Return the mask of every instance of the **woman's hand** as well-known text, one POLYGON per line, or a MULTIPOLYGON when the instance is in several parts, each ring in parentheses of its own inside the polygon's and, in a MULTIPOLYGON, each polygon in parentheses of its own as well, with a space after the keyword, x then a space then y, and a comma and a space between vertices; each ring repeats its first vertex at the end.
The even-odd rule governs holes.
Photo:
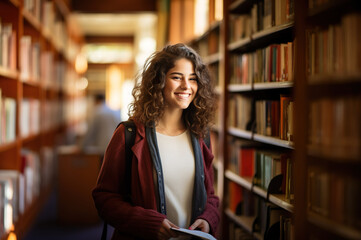
POLYGON ((202 231, 208 233, 209 233, 210 229, 209 223, 206 220, 202 219, 197 219, 189 228, 190 230, 194 230, 194 229, 198 228, 202 231))
POLYGON ((171 227, 178 228, 180 228, 174 224, 167 219, 164 219, 162 223, 161 227, 158 234, 158 239, 161 240, 166 240, 172 237, 177 237, 178 235, 178 234, 170 229, 171 227))

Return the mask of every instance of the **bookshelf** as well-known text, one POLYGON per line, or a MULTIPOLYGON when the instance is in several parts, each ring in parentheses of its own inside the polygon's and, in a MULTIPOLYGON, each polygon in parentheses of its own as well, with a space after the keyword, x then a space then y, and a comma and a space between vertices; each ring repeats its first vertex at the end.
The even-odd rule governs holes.
POLYGON ((295 132, 296 157, 297 170, 295 174, 295 233, 296 239, 360 239, 360 206, 355 203, 360 201, 360 186, 361 180, 359 175, 360 163, 360 143, 361 133, 358 122, 360 118, 360 111, 350 109, 359 109, 360 101, 360 77, 361 63, 355 54, 359 49, 360 37, 357 30, 361 20, 361 8, 359 1, 305 1, 296 3, 296 36, 298 43, 296 49, 297 60, 295 71, 295 81, 297 85, 295 93, 295 101, 299 104, 295 113, 295 125, 299 127, 295 132))
POLYGON ((293 234, 294 223, 292 217, 295 209, 294 202, 292 171, 294 150, 292 113, 294 86, 293 76, 294 46, 294 22, 293 1, 250 1, 244 0, 232 1, 224 0, 225 27, 226 31, 223 49, 225 58, 230 60, 225 62, 225 98, 224 107, 227 113, 224 117, 226 134, 223 140, 226 149, 223 153, 225 169, 224 173, 223 232, 222 239, 238 239, 240 235, 247 239, 268 239, 272 237, 287 239, 293 234))
POLYGON ((85 94, 75 87, 81 76, 74 69, 75 58, 81 47, 82 39, 67 18, 70 11, 65 2, 61 0, 47 1, 0 0, 0 34, 1 38, 0 51, 0 124, 0 203, 1 211, 0 228, 0 239, 6 239, 11 230, 21 239, 33 223, 35 218, 46 201, 53 187, 54 181, 56 147, 62 140, 67 128, 76 128, 84 119, 84 112, 80 111, 85 94), (13 189, 13 194, 11 198, 3 193, 13 189))

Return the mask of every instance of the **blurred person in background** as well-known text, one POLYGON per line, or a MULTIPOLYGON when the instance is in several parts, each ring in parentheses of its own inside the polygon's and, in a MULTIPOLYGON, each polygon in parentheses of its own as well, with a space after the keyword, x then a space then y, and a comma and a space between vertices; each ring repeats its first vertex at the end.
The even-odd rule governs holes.
POLYGON ((84 136, 82 143, 82 148, 85 152, 89 151, 98 153, 103 155, 116 127, 120 121, 120 114, 113 110, 108 107, 106 103, 104 94, 96 94, 94 97, 94 104, 93 113, 90 119, 88 126, 87 131, 84 136))

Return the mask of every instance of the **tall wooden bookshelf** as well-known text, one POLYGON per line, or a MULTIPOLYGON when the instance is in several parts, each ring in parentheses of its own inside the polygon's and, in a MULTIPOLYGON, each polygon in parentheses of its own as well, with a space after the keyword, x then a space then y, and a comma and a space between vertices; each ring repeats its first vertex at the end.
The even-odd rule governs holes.
POLYGON ((361 181, 360 176, 361 142, 360 115, 361 63, 358 52, 360 51, 360 39, 361 9, 359 1, 313 1, 296 1, 296 38, 297 38, 295 79, 296 87, 295 95, 297 106, 295 114, 295 123, 297 127, 295 131, 296 156, 295 177, 295 239, 361 239, 360 191, 361 181))
POLYGON ((294 85, 293 76, 294 42, 294 15, 292 1, 255 1, 240 0, 236 1, 224 1, 225 23, 226 32, 224 49, 225 63, 225 83, 226 95, 224 105, 226 112, 225 116, 224 159, 225 159, 223 209, 224 220, 222 228, 223 234, 222 239, 264 239, 277 238, 288 239, 293 233, 293 222, 294 202, 292 173, 294 145, 293 141, 292 114, 294 85))
POLYGON ((61 142, 62 136, 68 127, 75 127, 83 119, 82 111, 78 112, 79 108, 83 101, 84 93, 76 88, 80 78, 74 68, 75 58, 80 49, 81 37, 68 21, 69 8, 64 0, 45 1, 0 0, 0 23, 1 27, 0 64, 1 126, 0 155, 1 208, 0 231, 0 239, 6 239, 11 230, 16 234, 18 239, 22 239, 44 204, 53 187, 55 160, 55 147, 61 142), (9 172, 16 173, 11 183, 17 185, 11 199, 4 197, 4 191, 9 188, 4 185, 5 179, 9 172), (11 204, 11 212, 8 204, 11 204))

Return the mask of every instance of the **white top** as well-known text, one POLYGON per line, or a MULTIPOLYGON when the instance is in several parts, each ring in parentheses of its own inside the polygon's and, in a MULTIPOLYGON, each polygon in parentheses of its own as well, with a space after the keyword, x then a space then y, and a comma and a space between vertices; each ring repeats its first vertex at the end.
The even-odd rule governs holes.
POLYGON ((157 138, 159 150, 163 172, 166 202, 167 218, 173 223, 182 228, 187 228, 190 226, 194 180, 195 170, 194 155, 189 132, 187 131, 177 136, 169 136, 161 134, 157 132, 157 138))

